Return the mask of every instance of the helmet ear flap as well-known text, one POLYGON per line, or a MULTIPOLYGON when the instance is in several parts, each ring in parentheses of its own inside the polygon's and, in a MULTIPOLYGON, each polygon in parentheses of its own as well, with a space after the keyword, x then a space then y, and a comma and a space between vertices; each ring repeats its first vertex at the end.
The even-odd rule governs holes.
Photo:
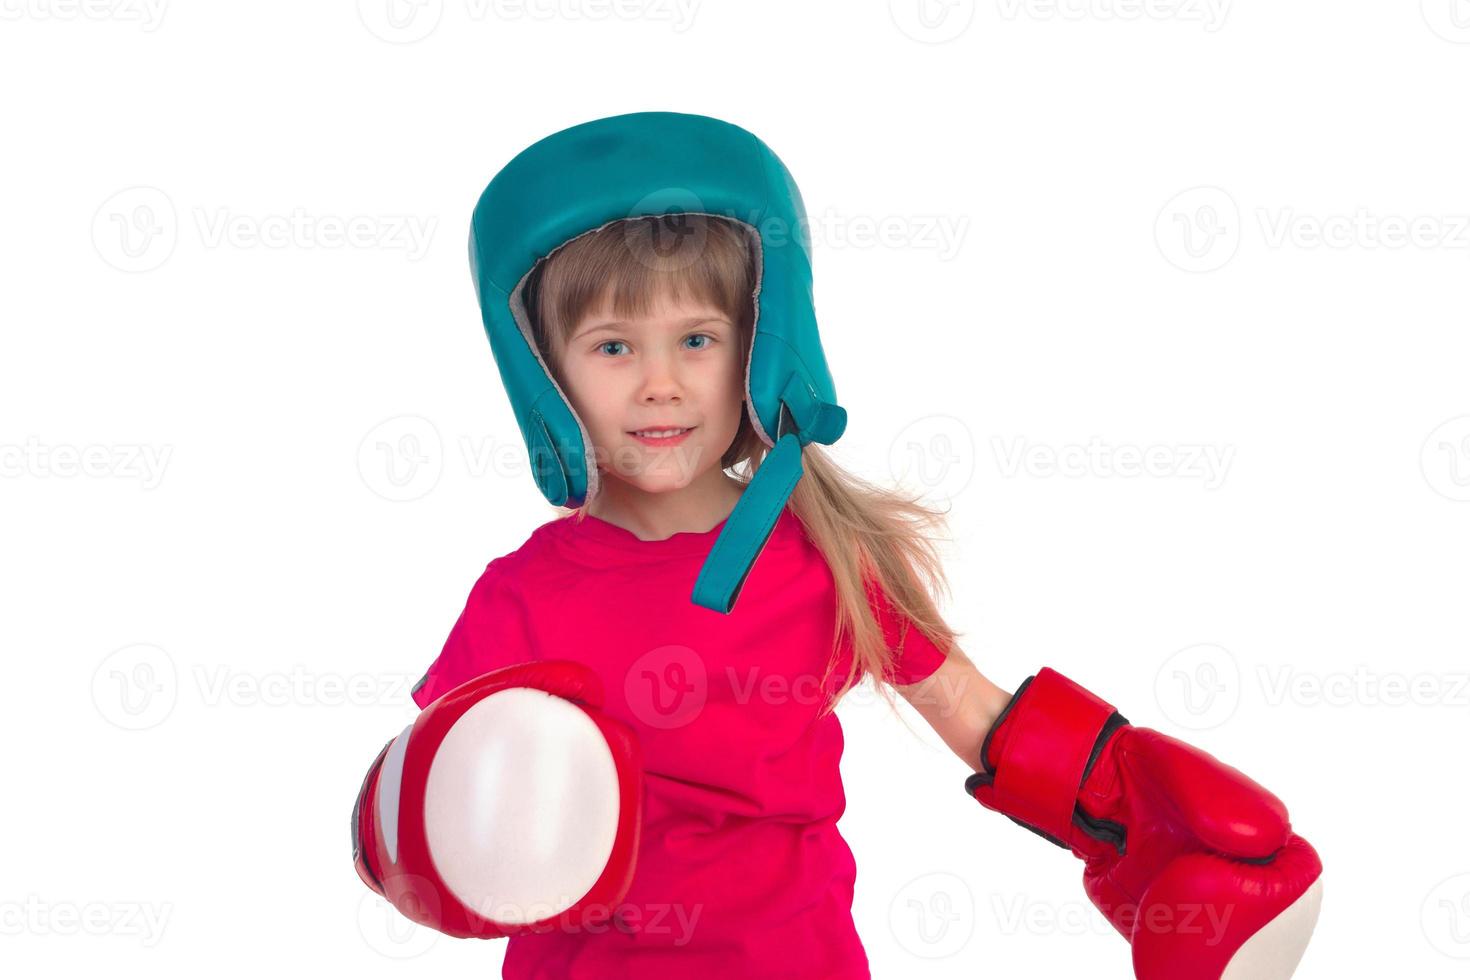
POLYGON ((544 272, 548 263, 547 259, 543 258, 536 263, 521 287, 521 295, 524 313, 529 323, 533 338, 549 370, 554 370, 555 366, 552 357, 551 339, 546 330, 540 307, 540 296, 544 272))
POLYGON ((550 430, 538 412, 534 419, 534 428, 527 434, 531 442, 530 453, 533 476, 538 487, 546 498, 556 505, 574 508, 586 501, 573 501, 571 479, 563 463, 564 453, 558 450, 550 430))

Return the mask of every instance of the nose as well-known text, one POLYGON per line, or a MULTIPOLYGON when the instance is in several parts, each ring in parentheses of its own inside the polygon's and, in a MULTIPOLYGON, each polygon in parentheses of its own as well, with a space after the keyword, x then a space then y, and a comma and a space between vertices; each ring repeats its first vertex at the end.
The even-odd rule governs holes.
POLYGON ((675 358, 663 353, 650 355, 645 361, 646 367, 640 391, 640 400, 646 404, 679 403, 682 397, 682 383, 678 375, 675 358))

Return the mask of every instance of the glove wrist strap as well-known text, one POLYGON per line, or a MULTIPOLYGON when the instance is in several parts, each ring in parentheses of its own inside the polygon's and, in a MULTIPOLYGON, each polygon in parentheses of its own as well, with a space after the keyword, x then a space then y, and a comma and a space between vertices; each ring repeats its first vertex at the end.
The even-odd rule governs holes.
POLYGON ((1054 670, 1044 667, 1020 690, 994 728, 992 735, 1003 729, 999 758, 982 760, 991 770, 993 778, 985 803, 1059 841, 1071 840, 1074 808, 1100 736, 1115 713, 1113 706, 1054 670))

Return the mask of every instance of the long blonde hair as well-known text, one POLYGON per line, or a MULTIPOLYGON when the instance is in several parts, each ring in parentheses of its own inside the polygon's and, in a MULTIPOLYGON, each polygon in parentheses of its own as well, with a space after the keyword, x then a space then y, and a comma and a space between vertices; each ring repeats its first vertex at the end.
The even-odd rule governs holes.
MULTIPOLYGON (((787 503, 829 566, 835 583, 837 611, 824 691, 847 637, 853 652, 846 675, 822 714, 865 678, 889 680, 909 628, 915 628, 947 654, 957 637, 940 616, 933 595, 948 588, 935 542, 946 527, 945 515, 912 497, 873 484, 843 470, 820 444, 812 443, 802 449, 804 473, 787 503), (872 607, 885 594, 901 628, 897 642, 891 649, 872 607)), ((687 213, 614 221, 563 244, 539 265, 527 282, 525 302, 536 341, 562 390, 569 390, 555 365, 572 329, 606 300, 617 317, 647 316, 659 294, 706 303, 724 312, 738 325, 744 366, 753 340, 755 288, 759 278, 758 254, 745 227, 714 215, 687 213)), ((720 461, 731 476, 746 485, 769 451, 750 421, 747 407, 735 439, 720 461)), ((894 704, 886 684, 874 684, 891 708, 894 704)), ((585 519, 588 505, 568 513, 585 519)))

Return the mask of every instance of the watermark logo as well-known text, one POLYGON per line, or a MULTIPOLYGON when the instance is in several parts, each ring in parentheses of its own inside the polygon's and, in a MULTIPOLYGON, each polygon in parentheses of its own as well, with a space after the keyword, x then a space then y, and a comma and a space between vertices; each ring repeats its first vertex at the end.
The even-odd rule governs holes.
POLYGON ((969 485, 975 474, 977 456, 973 434, 967 424, 959 418, 948 415, 930 415, 909 423, 890 442, 888 457, 890 475, 895 482, 917 488, 942 499, 953 499, 969 485))
POLYGON ((92 240, 98 253, 109 265, 124 272, 147 272, 160 266, 173 254, 178 238, 178 217, 172 201, 166 193, 156 187, 134 186, 117 192, 101 204, 94 215, 92 223, 92 240))
MULTIPOLYGON (((1470 249, 1470 214, 1416 215, 1387 213, 1364 207, 1338 213, 1309 214, 1289 206, 1254 208, 1255 224, 1263 247, 1273 250, 1394 250, 1405 249, 1459 251, 1470 249)), ((1219 187, 1197 187, 1178 194, 1165 205, 1155 221, 1155 237, 1161 254, 1173 265, 1188 272, 1212 272, 1233 260, 1245 230, 1236 201, 1219 187)))
POLYGON ((186 227, 190 229, 203 249, 367 249, 403 252, 411 262, 426 255, 437 226, 437 218, 403 214, 355 215, 313 214, 299 206, 286 213, 249 214, 226 207, 193 207, 186 212, 193 222, 184 224, 170 196, 157 187, 139 185, 121 190, 104 201, 93 215, 91 233, 94 247, 106 263, 123 272, 148 272, 161 266, 173 255, 186 227))
POLYGON ((651 727, 664 730, 675 729, 691 723, 702 712, 710 694, 707 667, 702 657, 692 648, 675 644, 660 647, 643 654, 628 669, 624 678, 624 693, 627 704, 637 718, 651 727))
POLYGON ((1421 450, 1421 471, 1428 485, 1436 492, 1448 499, 1461 502, 1470 501, 1470 414, 1448 420, 1434 429, 1426 439, 1421 450))
POLYGON ((628 213, 639 217, 626 219, 622 224, 624 243, 628 252, 646 268, 667 272, 682 270, 696 263, 705 254, 709 231, 707 222, 693 220, 691 215, 703 213, 706 209, 700 197, 686 187, 660 188, 644 196, 628 213))
POLYGON ((1459 44, 1470 44, 1470 0, 1421 0, 1421 12, 1425 21, 1433 32, 1444 40, 1459 44))
MULTIPOLYGON (((565 469, 557 448, 545 442, 529 450, 519 432, 507 439, 480 435, 459 435, 446 442, 433 421, 418 415, 401 415, 375 424, 359 442, 357 453, 358 473, 365 487, 387 501, 402 502, 422 499, 436 488, 446 468, 472 479, 494 478, 520 481, 536 475, 559 474, 565 469)), ((599 445, 592 448, 592 467, 603 473, 615 473, 628 481, 666 477, 683 483, 693 476, 708 455, 707 447, 682 445, 657 447, 629 444, 609 450, 599 445)))
POLYGON ((360 21, 375 37, 392 44, 409 44, 424 39, 436 29, 443 15, 443 0, 357 0, 357 10, 360 21))
POLYGON ((890 931, 901 947, 913 956, 925 959, 939 959, 954 956, 962 950, 974 935, 976 924, 976 905, 973 893, 965 880, 950 872, 933 872, 916 877, 901 887, 890 902, 888 919, 890 931))
POLYGON ((1156 703, 1173 724, 1183 729, 1202 730, 1219 727, 1234 715, 1241 701, 1242 685, 1239 663, 1231 652, 1215 644, 1199 644, 1177 651, 1165 660, 1156 674, 1154 687, 1156 703))
POLYGON ((413 679, 407 674, 362 672, 353 674, 315 673, 298 664, 285 671, 242 672, 221 664, 208 665, 196 664, 192 670, 194 685, 205 707, 288 707, 371 707, 403 704, 408 701, 413 679))
MULTIPOLYGON (((394 960, 410 959, 422 955, 434 946, 440 933, 411 919, 374 891, 368 890, 360 897, 356 913, 358 930, 368 946, 381 955, 394 960)), ((424 910, 437 913, 440 909, 437 891, 425 877, 401 875, 393 875, 383 884, 402 901, 418 903, 424 910), (408 887, 406 879, 412 879, 413 887, 408 887)))
POLYGON ((1170 263, 1187 272, 1209 272, 1219 269, 1231 260, 1235 254, 1241 238, 1241 224, 1238 206, 1230 194, 1219 187, 1201 186, 1183 191, 1176 195, 1160 210, 1155 223, 1155 239, 1160 252, 1170 263))
POLYGON ((889 0, 890 17, 897 28, 910 39, 927 44, 940 44, 956 39, 968 29, 974 18, 976 7, 975 0, 889 0))
POLYGON ((1231 652, 1213 644, 1200 644, 1176 652, 1160 667, 1155 679, 1155 699, 1170 721, 1180 728, 1199 730, 1219 727, 1235 714, 1247 690, 1266 707, 1274 710, 1288 704, 1299 708, 1444 708, 1460 710, 1470 707, 1470 673, 1462 671, 1381 671, 1364 664, 1337 670, 1302 669, 1291 663, 1256 663, 1248 679, 1231 652))
POLYGON ((257 672, 239 671, 225 664, 194 664, 184 685, 172 656, 153 644, 136 644, 117 650, 105 657, 94 672, 91 683, 93 703, 102 719, 130 732, 154 728, 171 716, 183 691, 191 690, 205 708, 299 707, 361 707, 400 706, 408 702, 415 678, 409 674, 361 672, 353 674, 315 673, 298 664, 286 670, 257 672))
POLYGON ((1453 959, 1470 959, 1470 873, 1461 873, 1445 879, 1430 890, 1421 906, 1421 927, 1431 946, 1440 953, 1453 959))
POLYGON ((885 214, 847 213, 830 206, 819 213, 793 220, 756 211, 747 213, 711 212, 695 192, 685 187, 663 187, 646 194, 629 211, 623 222, 627 249, 646 267, 667 271, 685 268, 703 256, 708 238, 706 222, 690 220, 693 214, 711 214, 744 224, 758 233, 764 246, 777 249, 794 242, 805 248, 824 251, 846 249, 865 250, 878 249, 933 252, 942 261, 950 261, 962 250, 971 223, 969 214, 913 213, 885 214))
POLYGON ((383 499, 396 502, 416 500, 431 492, 438 483, 444 467, 444 453, 442 440, 434 423, 420 416, 406 415, 385 420, 367 433, 359 444, 357 457, 360 477, 368 488, 383 499))
POLYGON ((178 700, 178 674, 174 662, 167 652, 152 644, 135 644, 115 651, 102 660, 94 672, 91 684, 93 702, 102 717, 118 727, 129 730, 143 730, 155 727, 171 714, 178 700))

